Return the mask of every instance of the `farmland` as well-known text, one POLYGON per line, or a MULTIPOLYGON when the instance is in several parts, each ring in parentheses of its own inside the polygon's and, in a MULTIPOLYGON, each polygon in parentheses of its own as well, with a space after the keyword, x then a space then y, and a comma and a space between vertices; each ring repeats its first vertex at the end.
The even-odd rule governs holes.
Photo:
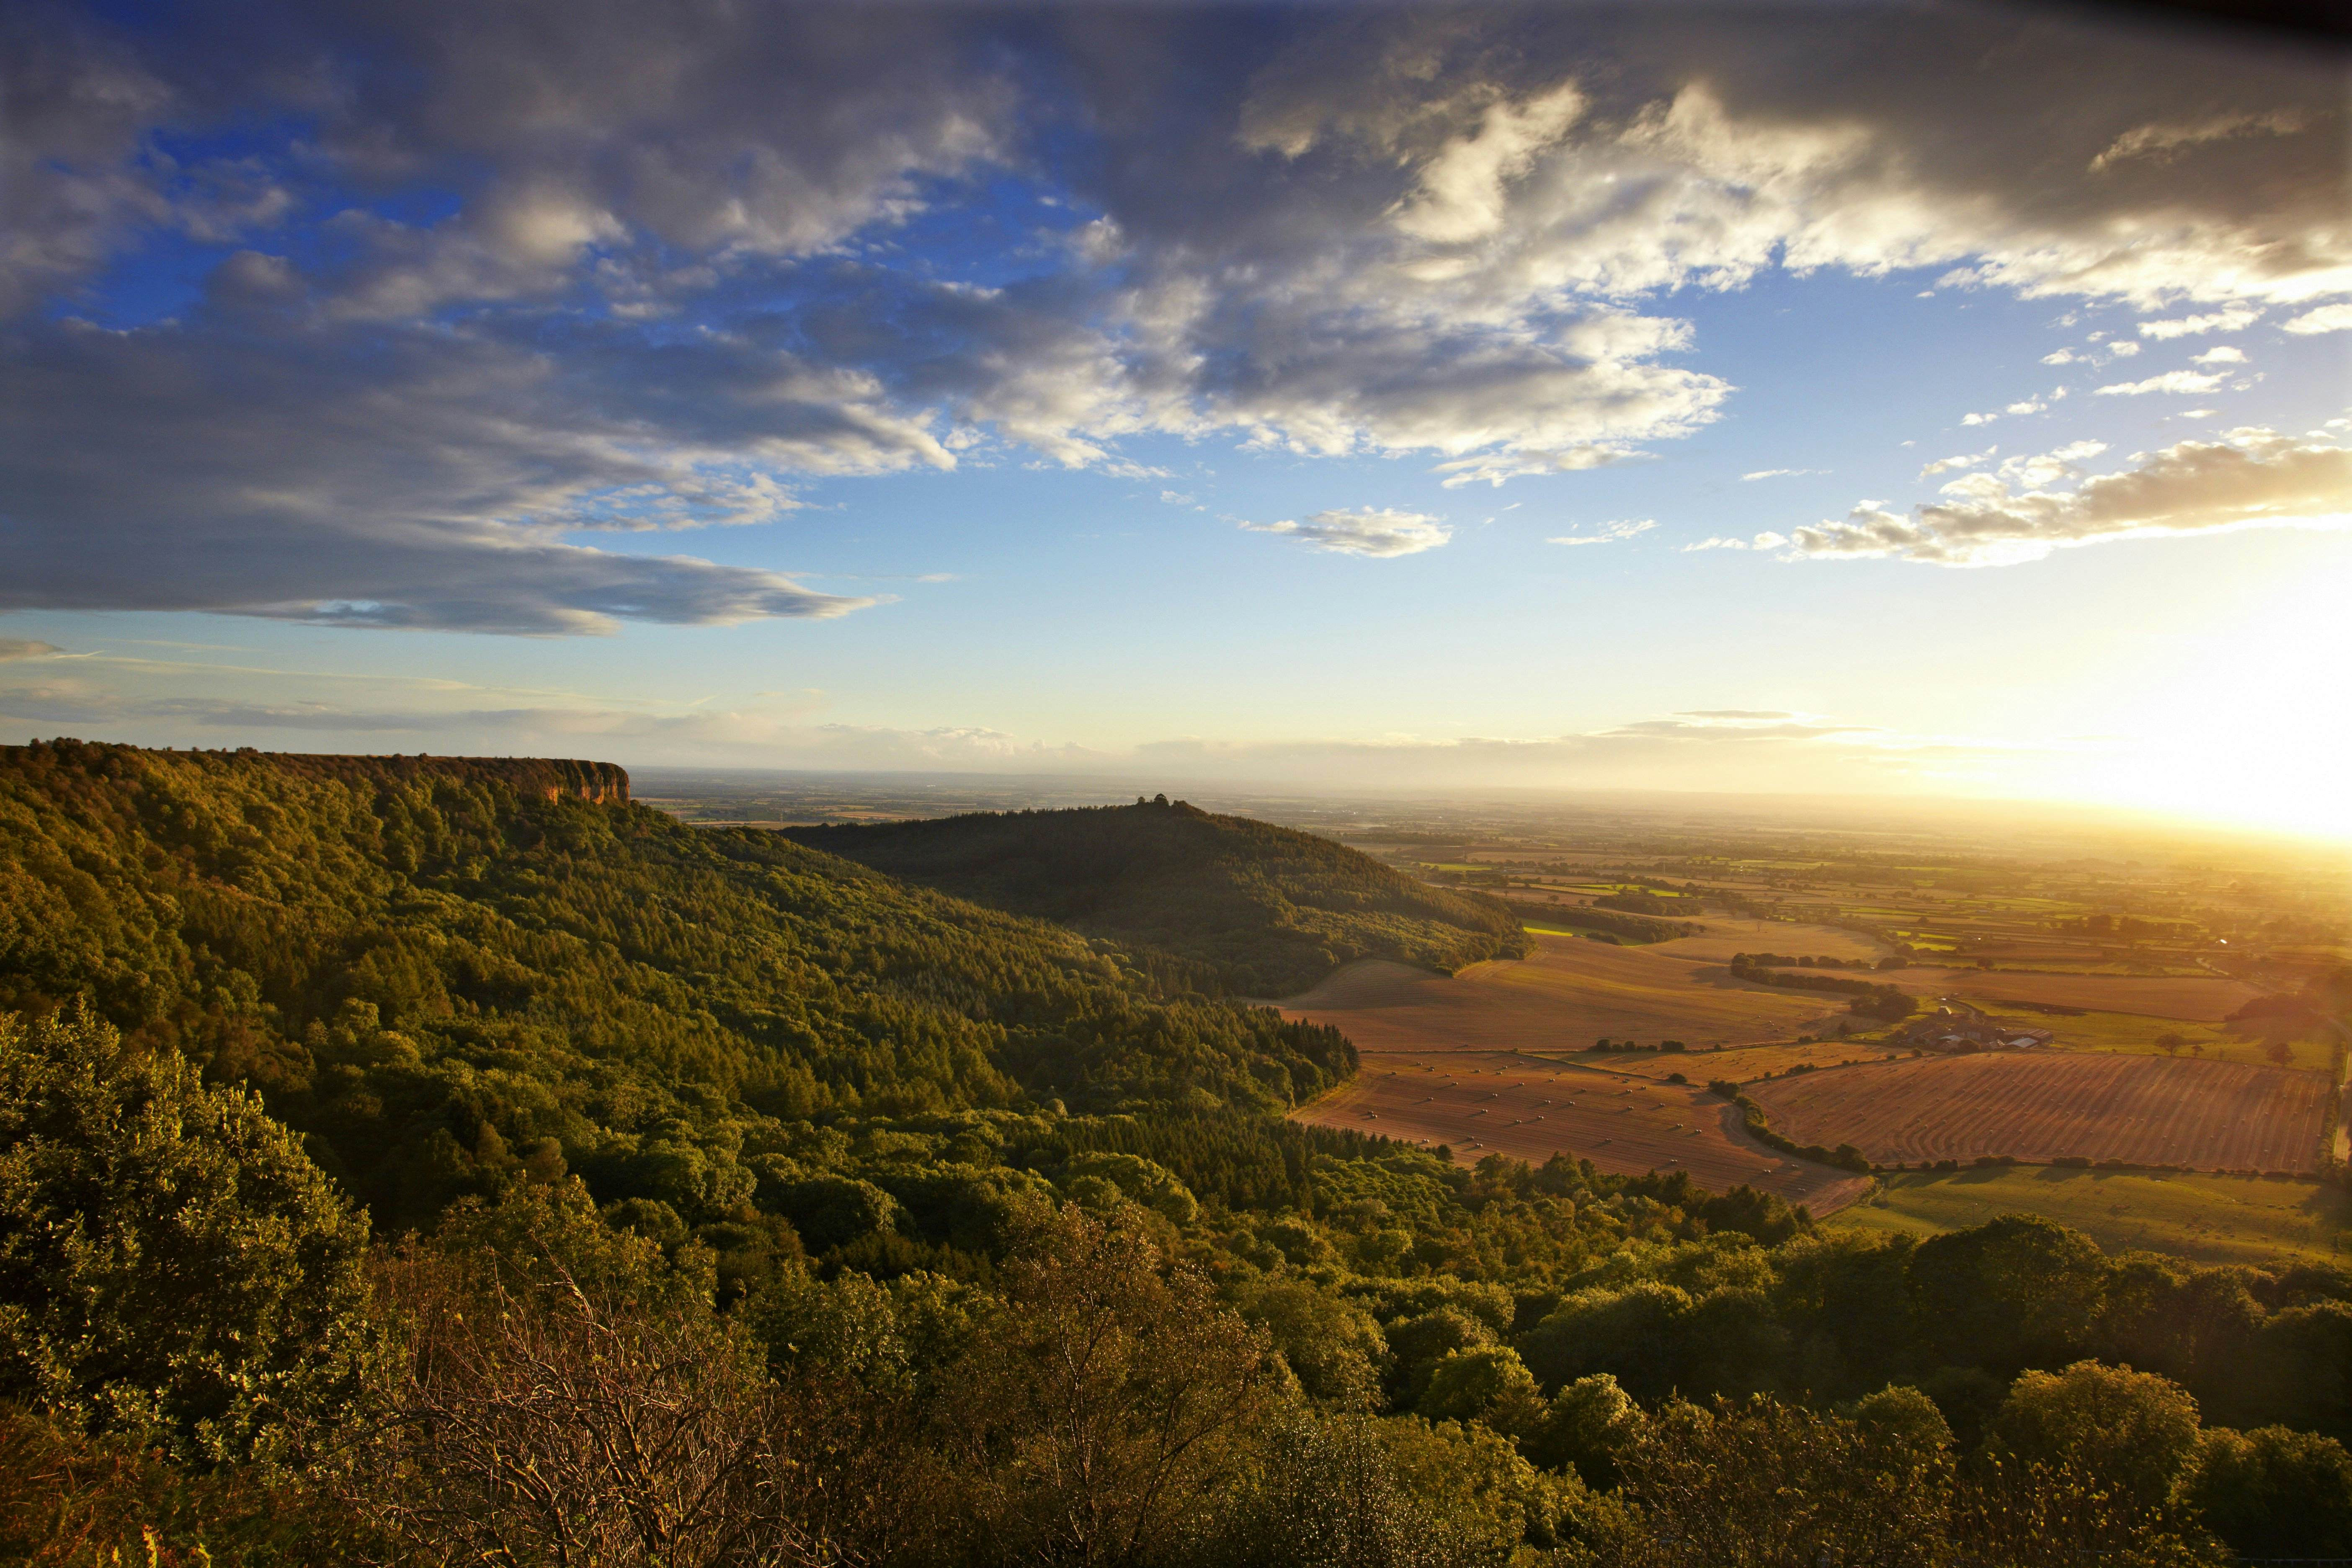
POLYGON ((2324 1076, 2262 1066, 2114 1056, 2005 1053, 1909 1059, 1780 1079, 1748 1089, 1780 1133, 1801 1142, 1852 1142, 1877 1164, 2005 1155, 2033 1163, 2066 1157, 2214 1168, 2307 1172, 2315 1169, 2330 1092, 2324 1076))
POLYGON ((1582 1050, 1602 1036, 1649 1044, 1674 1037, 1692 1046, 1778 1040, 1832 1027, 1841 1016, 1840 998, 1769 990, 1731 979, 1724 965, 1643 949, 1538 933, 1531 958, 1475 964, 1451 979, 1391 963, 1370 961, 1350 965, 1320 985, 1284 1003, 1285 1016, 1339 1026, 1364 1052, 1527 1050, 1554 1052, 1582 1050))
POLYGON ((1910 968, 1885 976, 1906 991, 1924 999, 1952 995, 1997 1010, 2002 1002, 2088 1009, 2194 1022, 2218 1022, 2263 993, 2242 981, 2221 976, 2149 976, 1994 972, 1937 968, 1910 968))
POLYGON ((1857 1200, 1869 1187, 1868 1179, 1780 1156, 1744 1135, 1733 1107, 1698 1089, 1496 1051, 1368 1055, 1359 1076, 1297 1114, 1303 1121, 1448 1148, 1465 1163, 1496 1152, 1538 1163, 1556 1152, 1589 1159, 1601 1170, 1622 1173, 1679 1169, 1715 1191, 1744 1183, 1826 1213, 1857 1200))
POLYGON ((2342 1259, 2341 1242, 2352 1219, 2352 1195, 2320 1183, 2180 1173, 2087 1171, 2045 1167, 2007 1167, 1946 1173, 1902 1173, 1885 1177, 1881 1193, 1839 1212, 1840 1227, 1923 1236, 1970 1226, 2011 1211, 2041 1214, 2089 1235, 2110 1253, 2145 1248, 2212 1264, 2275 1264, 2283 1256, 2342 1259))

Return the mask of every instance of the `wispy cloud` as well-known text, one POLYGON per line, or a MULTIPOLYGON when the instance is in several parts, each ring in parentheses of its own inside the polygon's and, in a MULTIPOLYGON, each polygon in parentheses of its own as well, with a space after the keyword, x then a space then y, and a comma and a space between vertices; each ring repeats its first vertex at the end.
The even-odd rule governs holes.
POLYGON ((1596 531, 1551 537, 1546 542, 1554 545, 1575 546, 1604 544, 1627 540, 1654 529, 1657 525, 1654 519, 1612 521, 1598 525, 1596 531))
POLYGON ((1741 476, 1742 480, 1750 482, 1780 477, 1792 477, 1824 474, 1830 470, 1816 468, 1784 468, 1765 469, 1746 473, 1741 476))
POLYGON ((2137 382, 2105 385, 2096 389, 2096 394, 2102 395, 2139 395, 2154 394, 2196 395, 2211 392, 2220 386, 2225 379, 2223 374, 2173 371, 2137 382))
POLYGON ((1434 517, 1396 510, 1369 508, 1353 510, 1333 510, 1315 513, 1303 521, 1288 520, 1263 524, 1246 521, 1237 524, 1244 530, 1291 537, 1323 551, 1375 558, 1391 558, 1424 552, 1446 544, 1452 537, 1452 528, 1434 517))
POLYGON ((2232 305, 2215 312, 2144 321, 2138 324, 2137 331, 2142 336, 2164 340, 2220 331, 2237 331, 2251 325, 2260 318, 2261 310, 2253 306, 2232 305))

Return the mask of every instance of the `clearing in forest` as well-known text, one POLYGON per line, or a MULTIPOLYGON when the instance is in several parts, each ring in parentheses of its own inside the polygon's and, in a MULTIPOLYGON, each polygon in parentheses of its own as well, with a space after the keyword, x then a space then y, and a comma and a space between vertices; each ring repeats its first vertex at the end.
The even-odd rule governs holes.
POLYGON ((2127 1056, 2023 1052, 1916 1058, 1786 1077, 1748 1088, 1777 1131, 1801 1143, 1853 1144, 1881 1165, 2005 1155, 2033 1163, 2070 1157, 2215 1170, 2314 1171, 2330 1097, 2326 1075, 2262 1066, 2127 1056))
POLYGON ((1505 1052, 1367 1054, 1358 1075, 1329 1095, 1294 1113, 1299 1121, 1450 1148, 1455 1159, 1467 1164, 1494 1152, 1539 1164, 1555 1153, 1589 1159, 1601 1170, 1623 1174, 1680 1169, 1714 1192, 1745 1184, 1825 1214, 1856 1201, 1870 1189, 1868 1178, 1780 1155, 1744 1134, 1733 1106, 1694 1087, 1652 1081, 1594 1068, 1522 1058, 1505 1052))

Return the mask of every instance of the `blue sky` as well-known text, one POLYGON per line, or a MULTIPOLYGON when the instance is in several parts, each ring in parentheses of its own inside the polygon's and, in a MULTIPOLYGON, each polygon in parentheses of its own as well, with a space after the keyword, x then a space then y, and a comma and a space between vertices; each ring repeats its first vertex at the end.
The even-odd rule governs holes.
POLYGON ((2336 830, 2347 658, 2329 619, 2352 584, 2352 304, 2340 58, 1957 7, 1339 9, 797 7, 698 25, 628 5, 487 12, 421 4, 391 19, 335 6, 24 12, 13 59, 9 248, 0 288, 0 731, 304 750, 565 752, 641 764, 1113 771, 1328 788, 1639 788, 2021 795, 2148 805, 2272 826, 2336 830))

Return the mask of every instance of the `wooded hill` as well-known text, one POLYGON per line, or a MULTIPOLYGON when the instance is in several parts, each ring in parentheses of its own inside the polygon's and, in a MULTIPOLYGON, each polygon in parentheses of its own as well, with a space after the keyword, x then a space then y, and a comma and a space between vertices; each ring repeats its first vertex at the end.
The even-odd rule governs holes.
POLYGON ((1273 997, 1304 992, 1348 961, 1375 956, 1451 973, 1471 963, 1529 951, 1517 916, 1498 900, 1423 885, 1344 845, 1266 823, 1215 815, 1165 798, 1128 806, 962 815, 938 820, 785 829, 798 842, 988 907, 1051 920, 1114 942, 1142 944, 1207 967, 1224 986, 1240 994, 1273 997))
POLYGON ((604 764, 161 752, 62 741, 0 750, 0 1010, 40 1016, 79 995, 137 1045, 183 1051, 213 1079, 249 1082, 374 1213, 380 1226, 424 1219, 459 1193, 490 1191, 518 1164, 587 1173, 602 1198, 644 1195, 657 1166, 709 1199, 753 1179, 738 1163, 746 1121, 1064 1104, 1093 1111, 1139 1105, 1283 1110, 1352 1071, 1353 1053, 1338 1033, 1212 1000, 1143 973, 1112 944, 908 886, 764 831, 695 829, 626 800, 625 776, 604 764))

